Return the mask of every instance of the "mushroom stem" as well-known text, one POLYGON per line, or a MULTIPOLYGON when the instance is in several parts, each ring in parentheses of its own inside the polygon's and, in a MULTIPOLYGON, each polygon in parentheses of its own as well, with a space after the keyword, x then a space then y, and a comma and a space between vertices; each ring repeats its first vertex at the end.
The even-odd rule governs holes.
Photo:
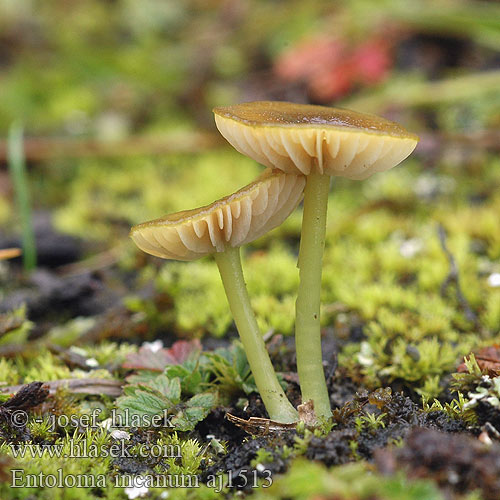
POLYGON ((290 423, 298 421, 298 414, 287 398, 277 378, 251 306, 242 271, 239 247, 227 247, 224 252, 216 252, 214 256, 219 269, 231 311, 237 327, 257 387, 271 419, 283 423, 290 423))
POLYGON ((331 410, 322 361, 321 335, 320 328, 320 306, 322 261, 325 242, 327 207, 330 184, 330 176, 313 172, 307 176, 304 199, 303 219, 298 264, 300 275, 300 281, 296 304, 296 318, 295 333, 297 368, 303 403, 313 399, 316 416, 330 418, 331 410))

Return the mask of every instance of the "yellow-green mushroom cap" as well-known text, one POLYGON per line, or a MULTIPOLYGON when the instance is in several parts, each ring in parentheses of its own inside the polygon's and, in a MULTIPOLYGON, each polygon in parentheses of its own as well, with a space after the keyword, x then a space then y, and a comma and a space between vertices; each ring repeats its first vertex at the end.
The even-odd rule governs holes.
POLYGON ((375 173, 387 170, 395 166, 405 159, 414 149, 419 138, 396 123, 377 116, 344 109, 284 102, 260 101, 213 109, 218 129, 228 142, 240 152, 266 166, 280 169, 286 173, 307 175, 313 171, 332 176, 341 176, 357 180, 365 179, 375 173))
POLYGON ((231 195, 200 208, 174 213, 161 218, 134 226, 131 230, 130 236, 140 249, 150 254, 167 259, 189 261, 217 252, 223 252, 228 246, 237 247, 255 240, 282 223, 296 207, 302 198, 305 185, 305 177, 285 174, 278 170, 268 169, 253 182, 231 195))

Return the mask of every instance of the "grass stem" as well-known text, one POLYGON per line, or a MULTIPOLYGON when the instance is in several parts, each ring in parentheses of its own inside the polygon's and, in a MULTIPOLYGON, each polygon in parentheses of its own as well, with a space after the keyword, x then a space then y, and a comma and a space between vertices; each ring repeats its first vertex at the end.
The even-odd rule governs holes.
POLYGON ((17 209, 21 223, 22 236, 23 258, 24 269, 29 272, 36 267, 36 248, 32 217, 28 183, 26 171, 23 141, 23 127, 18 123, 13 123, 9 129, 8 142, 8 165, 13 184, 16 200, 17 209))

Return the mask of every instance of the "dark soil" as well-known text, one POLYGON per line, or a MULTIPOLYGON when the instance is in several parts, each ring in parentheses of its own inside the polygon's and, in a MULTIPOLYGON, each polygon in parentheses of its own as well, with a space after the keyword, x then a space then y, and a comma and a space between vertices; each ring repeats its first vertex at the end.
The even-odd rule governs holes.
MULTIPOLYGON (((310 460, 320 461, 329 466, 343 464, 361 458, 372 462, 377 452, 391 444, 407 438, 417 428, 453 434, 467 431, 464 422, 450 419, 444 412, 439 411, 427 413, 423 411, 408 397, 401 393, 389 394, 379 407, 369 402, 377 399, 378 394, 363 392, 346 401, 342 407, 338 407, 334 413, 337 424, 326 436, 311 436, 305 455, 310 460), (364 429, 360 432, 356 429, 355 421, 364 409, 374 413, 385 413, 385 427, 374 430, 364 429)), ((225 410, 243 418, 250 416, 265 416, 265 411, 259 398, 250 398, 249 406, 246 412, 236 409, 217 409, 203 422, 197 428, 201 435, 213 434, 216 438, 228 441, 228 454, 213 466, 208 468, 201 479, 220 471, 230 472, 233 477, 241 477, 242 471, 252 471, 250 463, 256 456, 258 450, 264 448, 273 456, 273 460, 263 465, 274 474, 286 472, 288 460, 283 459, 279 452, 284 446, 293 447, 298 436, 295 431, 276 433, 265 436, 249 436, 223 419, 225 410)), ((356 386, 351 379, 338 379, 329 383, 337 389, 332 394, 332 399, 346 399, 356 386)))
MULTIPOLYGON (((236 399, 228 406, 215 408, 190 436, 204 442, 214 438, 225 443, 227 451, 215 464, 204 468, 201 481, 218 472, 229 473, 234 479, 234 489, 248 489, 253 482, 250 475, 256 473, 265 478, 269 471, 274 475, 286 472, 292 456, 284 458, 283 447, 294 448, 299 441, 305 442, 304 457, 332 466, 363 459, 374 463, 381 472, 389 474, 404 468, 411 477, 432 477, 449 496, 480 488, 486 500, 500 498, 500 444, 487 448, 476 439, 463 421, 450 419, 443 411, 424 412, 417 402, 420 398, 396 381, 389 387, 370 394, 357 380, 347 377, 337 365, 336 353, 343 342, 360 342, 364 338, 363 325, 355 324, 340 335, 333 334, 323 337, 324 367, 336 425, 325 435, 310 434, 305 437, 294 430, 253 437, 224 418, 227 412, 239 418, 268 417, 258 394, 250 394, 244 407, 236 399), (368 425, 359 426, 358 418, 368 412, 382 417, 383 425, 372 428, 368 425), (263 473, 250 465, 262 448, 273 458, 264 465, 263 473), (394 443, 404 443, 402 448, 394 447, 394 443)), ((37 323, 33 338, 41 337, 54 322, 81 316, 96 316, 96 325, 79 341, 96 342, 105 338, 126 339, 133 342, 142 342, 150 332, 132 319, 131 314, 123 304, 124 290, 111 285, 117 277, 127 281, 116 268, 67 274, 60 271, 61 267, 81 257, 84 250, 81 241, 60 236, 46 226, 48 245, 44 247, 44 233, 40 233, 39 262, 44 264, 25 281, 15 279, 10 285, 11 290, 0 306, 0 311, 8 311, 23 303, 27 304, 27 317, 37 323)), ((15 396, 0 406, 3 433, 12 442, 27 441, 32 438, 26 428, 13 428, 8 417, 12 410, 32 408, 43 402, 47 395, 41 383, 33 383, 26 386, 15 396)), ((275 335, 267 345, 274 364, 288 383, 288 397, 295 406, 301 402, 293 343, 293 339, 275 335)), ((112 464, 118 473, 136 474, 152 472, 162 459, 119 457, 112 464)), ((500 430, 500 413, 487 402, 480 401, 476 410, 478 417, 478 428, 488 422, 500 430)), ((137 429, 132 432, 131 445, 154 441, 154 433, 137 429)), ((79 360, 67 350, 56 348, 55 353, 70 367, 79 366, 79 360)), ((230 336, 224 339, 204 338, 204 350, 229 345, 230 336)), ((165 299, 149 288, 137 292, 160 306, 165 299)), ((174 339, 172 331, 155 332, 157 338, 174 339)), ((14 246, 19 242, 4 237, 0 246, 14 246)))
POLYGON ((450 496, 478 489, 485 500, 497 500, 500 496, 500 445, 495 443, 489 446, 483 444, 475 438, 461 434, 452 434, 418 427, 411 430, 407 437, 403 448, 380 450, 375 454, 378 469, 388 475, 399 469, 405 469, 410 477, 419 478, 432 478, 450 496))

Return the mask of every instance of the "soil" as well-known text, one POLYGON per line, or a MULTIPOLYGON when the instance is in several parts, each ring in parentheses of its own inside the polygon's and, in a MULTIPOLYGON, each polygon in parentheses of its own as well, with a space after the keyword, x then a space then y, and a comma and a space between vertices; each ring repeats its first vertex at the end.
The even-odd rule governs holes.
MULTIPOLYGON (((334 416, 334 426, 325 436, 310 435, 304 455, 308 459, 332 466, 363 459, 371 463, 383 474, 391 474, 402 468, 411 477, 432 478, 451 499, 455 493, 480 489, 487 500, 500 498, 500 443, 488 447, 477 439, 481 426, 487 423, 500 430, 500 412, 485 401, 480 401, 477 410, 479 424, 472 430, 461 420, 453 420, 442 411, 423 412, 419 395, 402 389, 396 380, 391 386, 371 393, 357 381, 350 378, 337 365, 336 353, 343 342, 363 340, 363 326, 355 324, 345 334, 342 341, 335 341, 333 335, 324 337, 324 365, 334 416), (365 411, 378 415, 385 414, 384 425, 375 429, 357 427, 357 419, 365 411), (402 447, 396 447, 395 443, 404 443, 402 447)), ((114 284, 117 278, 131 282, 130 276, 124 277, 114 268, 68 275, 61 273, 61 267, 80 257, 84 251, 83 241, 75 239, 62 239, 50 228, 53 238, 48 240, 58 250, 50 256, 50 244, 40 247, 48 254, 39 259, 46 264, 33 273, 28 281, 22 281, 20 271, 9 284, 10 291, 0 307, 1 311, 7 311, 24 302, 27 306, 27 316, 38 325, 32 334, 33 338, 41 337, 55 323, 77 316, 93 316, 97 318, 96 325, 82 340, 97 341, 107 337, 141 343, 144 339, 144 331, 135 323, 122 303, 123 291, 114 284), (58 253, 62 241, 72 251, 62 257, 58 253)), ((260 449, 266 449, 272 458, 264 467, 274 475, 286 472, 291 458, 284 458, 281 451, 285 445, 292 449, 300 437, 295 430, 251 437, 224 417, 228 413, 241 418, 268 416, 258 394, 250 394, 244 408, 235 400, 229 405, 215 408, 189 436, 206 443, 208 437, 225 443, 228 452, 212 465, 203 468, 200 480, 205 482, 209 476, 218 472, 230 473, 235 480, 232 488, 250 491, 250 474, 256 474, 251 464, 260 449)), ((11 442, 29 441, 32 437, 26 428, 14 428, 9 423, 8 415, 13 409, 37 407, 48 395, 41 382, 34 382, 24 387, 12 398, 0 406, 0 415, 3 419, 2 434, 11 442)), ((292 338, 274 337, 267 343, 273 362, 288 383, 288 397, 294 405, 301 403, 292 338)), ((112 462, 116 472, 135 474, 153 472, 155 466, 161 465, 161 459, 119 457, 112 462)), ((155 437, 153 433, 136 429, 132 431, 131 444, 146 443, 155 437)), ((203 343, 204 350, 229 345, 231 340, 231 336, 223 339, 206 338, 203 343)), ((53 350, 69 367, 79 367, 79 360, 61 348, 53 350)), ((162 300, 150 288, 137 292, 154 301, 162 300)), ((15 240, 4 237, 0 244, 15 244, 15 240)), ((173 340, 175 335, 164 331, 163 338, 173 340)), ((265 479, 267 472, 256 472, 265 479)))
POLYGON ((485 500, 497 500, 500 496, 500 445, 496 443, 486 446, 473 437, 462 434, 450 434, 420 427, 411 430, 402 448, 389 450, 378 450, 375 455, 376 466, 383 472, 389 474, 400 468, 405 469, 410 477, 418 478, 427 477, 433 478, 450 497, 454 494, 459 494, 465 491, 480 490, 485 500))

